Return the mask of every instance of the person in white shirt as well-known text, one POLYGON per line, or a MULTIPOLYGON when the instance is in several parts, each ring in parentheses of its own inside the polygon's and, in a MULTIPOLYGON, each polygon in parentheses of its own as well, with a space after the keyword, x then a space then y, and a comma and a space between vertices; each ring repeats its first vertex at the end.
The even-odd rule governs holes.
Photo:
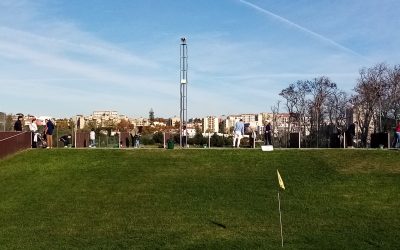
POLYGON ((34 117, 29 125, 29 128, 32 133, 32 148, 36 148, 37 146, 38 135, 37 130, 38 130, 36 121, 36 117, 35 119, 34 117))
POLYGON ((240 119, 239 121, 235 123, 234 130, 233 143, 233 147, 235 147, 239 148, 240 144, 240 141, 244 134, 244 126, 243 119, 240 119))
POLYGON ((93 127, 90 132, 89 139, 90 139, 90 143, 89 147, 96 147, 95 144, 95 132, 93 127))
POLYGON ((187 141, 188 135, 187 127, 185 126, 183 126, 182 137, 182 146, 184 147, 188 147, 187 141))

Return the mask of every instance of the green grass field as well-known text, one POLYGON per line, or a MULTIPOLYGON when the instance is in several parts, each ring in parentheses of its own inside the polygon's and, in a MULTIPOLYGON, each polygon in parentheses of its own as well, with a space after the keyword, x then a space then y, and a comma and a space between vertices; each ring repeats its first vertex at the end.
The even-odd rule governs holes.
POLYGON ((177 150, 130 150, 94 149, 90 150, 57 149, 53 150, 31 150, 0 161, 0 249, 280 249, 281 245, 277 194, 278 190, 276 170, 279 169, 287 189, 281 193, 283 229, 285 249, 400 249, 400 155, 398 151, 375 150, 277 150, 270 152, 228 149, 224 150, 193 149, 177 150))

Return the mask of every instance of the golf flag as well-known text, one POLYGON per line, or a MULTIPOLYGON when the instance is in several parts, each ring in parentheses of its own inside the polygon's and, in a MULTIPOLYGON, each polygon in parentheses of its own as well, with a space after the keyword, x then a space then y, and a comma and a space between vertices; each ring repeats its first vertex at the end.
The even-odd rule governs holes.
POLYGON ((281 188, 285 190, 285 188, 284 183, 278 170, 277 169, 277 173, 279 185, 281 188))

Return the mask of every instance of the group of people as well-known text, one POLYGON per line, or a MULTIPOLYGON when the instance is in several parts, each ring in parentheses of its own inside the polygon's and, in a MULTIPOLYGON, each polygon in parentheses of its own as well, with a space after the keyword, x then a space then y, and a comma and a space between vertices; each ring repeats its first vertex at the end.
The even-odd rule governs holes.
MULTIPOLYGON (((53 137, 52 139, 53 132, 55 128, 54 124, 50 119, 46 119, 45 122, 45 126, 43 134, 43 136, 39 133, 38 132, 37 119, 35 118, 34 117, 29 125, 29 129, 31 133, 32 131, 32 147, 35 148, 37 147, 37 144, 40 138, 41 139, 43 140, 47 148, 52 148, 53 144, 53 137)), ((17 120, 14 124, 14 130, 18 132, 22 132, 23 130, 23 126, 22 121, 23 117, 19 115, 17 120)))
MULTIPOLYGON (((243 120, 244 119, 241 119, 235 123, 233 133, 233 147, 235 147, 239 148, 241 139, 244 136, 245 132, 245 126, 243 120)), ((264 144, 267 145, 272 145, 271 135, 272 131, 272 127, 270 122, 267 122, 265 126, 264 127, 264 144)), ((256 137, 252 135, 254 141, 255 138, 253 137, 256 137)))
MULTIPOLYGON (((241 119, 235 123, 233 134, 233 147, 235 147, 239 148, 241 139, 245 133, 245 127, 242 119, 241 119)), ((357 122, 354 122, 349 125, 348 129, 344 132, 345 138, 344 142, 347 148, 348 147, 353 147, 353 141, 355 134, 356 126, 357 122)), ((270 122, 267 122, 264 127, 264 144, 267 145, 272 145, 271 135, 272 133, 272 127, 270 122)), ((395 131, 393 143, 392 147, 400 148, 400 121, 399 121, 395 129, 395 131)))
POLYGON ((131 130, 130 135, 131 139, 131 143, 132 147, 137 148, 141 147, 140 146, 140 138, 141 136, 137 128, 135 128, 131 130))
MULTIPOLYGON (((52 148, 53 144, 53 132, 55 128, 54 123, 49 119, 45 119, 45 128, 43 133, 43 137, 38 133, 37 120, 36 118, 33 118, 29 126, 29 129, 32 133, 32 147, 36 149, 39 138, 45 141, 47 148, 52 148)), ((239 148, 241 139, 245 133, 245 126, 242 118, 235 123, 233 133, 233 147, 239 148)), ((353 146, 353 139, 355 135, 355 123, 351 123, 345 134, 346 137, 345 142, 347 146, 353 146)), ((267 122, 264 127, 264 145, 272 145, 271 135, 272 131, 271 123, 267 122)), ((140 144, 140 134, 137 129, 133 129, 130 134, 132 145, 133 147, 138 148, 140 144)), ((392 146, 400 149, 400 120, 395 129, 394 138, 392 146)), ((18 116, 17 120, 14 124, 14 130, 18 132, 23 132, 22 116, 18 116)), ((71 139, 71 135, 63 135, 60 139, 64 144, 65 148, 69 144, 71 139)), ((95 147, 95 132, 92 128, 89 136, 90 140, 90 147, 95 147)), ((186 126, 184 126, 184 140, 186 145, 186 141, 187 135, 186 126)))

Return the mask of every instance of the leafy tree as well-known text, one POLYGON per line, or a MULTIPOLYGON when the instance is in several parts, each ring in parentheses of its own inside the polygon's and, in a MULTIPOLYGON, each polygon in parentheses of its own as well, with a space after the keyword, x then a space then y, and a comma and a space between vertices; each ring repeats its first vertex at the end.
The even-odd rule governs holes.
POLYGON ((121 120, 116 126, 117 130, 122 131, 131 131, 129 130, 133 129, 133 124, 131 124, 128 120, 122 119, 121 120))
POLYGON ((193 144, 198 145, 202 145, 207 143, 207 139, 203 137, 203 136, 200 130, 196 130, 196 133, 193 139, 193 144))
POLYGON ((151 134, 151 135, 155 133, 157 130, 157 128, 153 126, 143 126, 142 129, 142 134, 148 135, 151 134))
POLYGON ((164 137, 162 132, 158 131, 157 133, 156 131, 153 135, 153 141, 156 143, 163 143, 164 141, 164 137))
POLYGON ((212 147, 223 147, 224 143, 224 142, 223 138, 216 133, 215 133, 211 136, 210 141, 210 143, 212 147))
POLYGON ((85 121, 85 125, 82 130, 85 131, 90 131, 92 128, 97 129, 98 127, 96 120, 90 120, 86 122, 85 121))
POLYGON ((13 131, 13 129, 14 123, 12 114, 8 114, 6 117, 5 128, 6 131, 13 131))
POLYGON ((150 135, 142 135, 140 139, 141 143, 141 144, 146 145, 154 145, 155 143, 155 142, 152 136, 150 135))

